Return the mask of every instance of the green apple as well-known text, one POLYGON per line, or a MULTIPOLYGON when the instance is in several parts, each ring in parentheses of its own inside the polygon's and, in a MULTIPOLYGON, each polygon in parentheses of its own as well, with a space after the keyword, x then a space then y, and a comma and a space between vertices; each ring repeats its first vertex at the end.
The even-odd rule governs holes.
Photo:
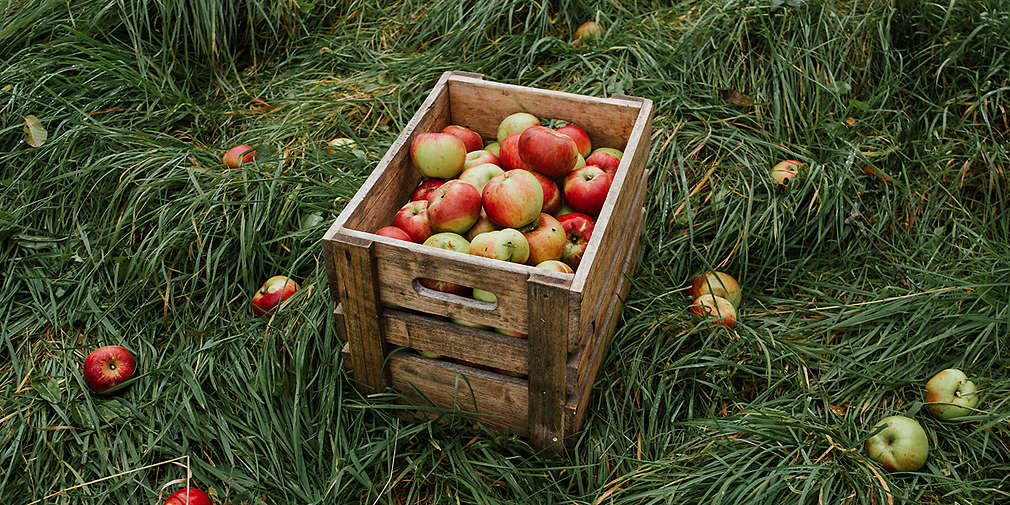
POLYGON ((518 263, 524 263, 528 260, 530 251, 528 242, 523 234, 514 228, 505 228, 500 230, 482 233, 477 235, 470 244, 469 253, 473 255, 518 263))
POLYGON ((979 400, 977 394, 976 386, 967 377, 965 373, 957 369, 945 369, 933 376, 927 383, 925 387, 925 400, 927 410, 934 416, 943 420, 953 419, 971 414, 971 409, 977 406, 979 400))
POLYGON ((915 471, 923 467, 928 456, 929 444, 927 436, 924 430, 918 422, 910 418, 902 416, 892 416, 883 419, 876 424, 871 431, 876 433, 866 441, 866 448, 870 457, 879 463, 887 470, 893 472, 915 471))
POLYGON ((497 140, 500 144, 508 135, 515 134, 519 134, 530 127, 539 125, 540 121, 537 117, 529 113, 523 112, 517 112, 506 117, 501 121, 497 130, 497 140))

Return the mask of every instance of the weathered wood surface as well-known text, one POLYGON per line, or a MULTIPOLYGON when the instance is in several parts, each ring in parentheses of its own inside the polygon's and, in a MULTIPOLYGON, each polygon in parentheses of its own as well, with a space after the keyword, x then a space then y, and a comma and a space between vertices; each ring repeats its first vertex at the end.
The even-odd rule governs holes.
POLYGON ((351 356, 355 372, 355 379, 361 389, 371 393, 382 391, 390 382, 383 365, 385 354, 385 344, 378 318, 379 310, 379 299, 377 289, 376 274, 371 256, 371 252, 373 243, 349 237, 337 237, 331 244, 331 250, 337 276, 338 293, 345 312, 343 320, 345 333, 350 346, 351 356))
POLYGON ((529 344, 529 406, 528 417, 530 438, 535 447, 548 448, 565 439, 564 424, 564 405, 567 398, 565 385, 567 360, 567 340, 569 328, 567 315, 571 294, 566 285, 546 276, 531 275, 528 282, 529 344))

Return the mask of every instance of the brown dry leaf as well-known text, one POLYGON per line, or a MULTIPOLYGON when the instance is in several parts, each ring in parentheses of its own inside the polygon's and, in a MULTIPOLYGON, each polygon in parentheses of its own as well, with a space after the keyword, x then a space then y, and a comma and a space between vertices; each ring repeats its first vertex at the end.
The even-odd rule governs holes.
POLYGON ((46 130, 42 125, 39 119, 34 115, 29 115, 24 117, 24 122, 25 142, 32 147, 39 147, 43 145, 48 138, 48 134, 46 130))
POLYGON ((722 96, 724 100, 734 105, 749 106, 753 105, 753 101, 750 96, 743 93, 736 89, 722 90, 722 96))

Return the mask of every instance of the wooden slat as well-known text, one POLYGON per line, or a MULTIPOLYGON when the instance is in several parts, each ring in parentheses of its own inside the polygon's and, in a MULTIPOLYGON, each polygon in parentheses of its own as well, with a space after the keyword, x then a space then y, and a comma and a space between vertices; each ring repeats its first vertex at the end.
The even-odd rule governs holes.
POLYGON ((337 279, 338 291, 344 311, 344 324, 355 372, 355 378, 362 390, 370 393, 382 391, 390 382, 383 365, 385 354, 385 345, 378 319, 379 305, 375 270, 371 255, 372 243, 348 237, 338 237, 331 245, 337 279))
POLYGON ((570 305, 569 301, 570 293, 564 284, 554 282, 552 278, 535 274, 528 280, 528 310, 530 322, 529 337, 529 429, 531 441, 537 448, 559 447, 558 443, 564 439, 564 404, 566 400, 567 333, 569 329, 568 319, 565 315, 570 305))
POLYGON ((577 124, 588 132, 594 147, 610 147, 624 150, 642 105, 640 101, 626 97, 622 98, 599 98, 557 91, 532 88, 483 80, 482 78, 462 75, 451 75, 448 83, 451 107, 451 122, 472 128, 486 138, 496 138, 497 128, 502 119, 515 112, 529 112, 541 118, 559 119, 577 124))

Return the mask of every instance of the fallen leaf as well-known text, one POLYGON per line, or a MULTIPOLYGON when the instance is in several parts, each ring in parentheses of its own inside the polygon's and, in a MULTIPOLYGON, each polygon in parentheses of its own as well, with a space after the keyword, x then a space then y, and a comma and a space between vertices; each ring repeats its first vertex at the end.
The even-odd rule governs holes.
POLYGON ((33 115, 24 116, 25 128, 24 126, 25 136, 25 142, 32 147, 39 147, 44 144, 48 136, 47 132, 37 117, 33 115))

